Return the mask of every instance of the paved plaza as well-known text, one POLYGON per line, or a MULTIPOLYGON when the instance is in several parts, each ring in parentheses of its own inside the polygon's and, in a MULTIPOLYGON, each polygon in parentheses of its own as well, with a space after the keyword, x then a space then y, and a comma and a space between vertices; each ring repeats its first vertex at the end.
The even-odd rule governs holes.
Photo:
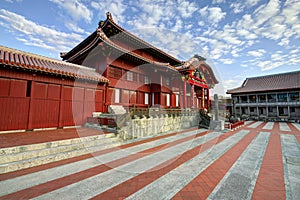
MULTIPOLYGON (((135 141, 93 153, 21 170, 0 174, 0 199, 150 199, 274 199, 299 199, 300 193, 300 124, 280 122, 256 122, 250 121, 240 128, 233 131, 226 131, 216 132, 203 129, 191 129, 176 133, 167 134, 135 141)), ((59 136, 65 139, 74 137, 74 131, 66 132, 64 136, 60 133, 47 134, 27 133, 19 133, 1 134, 0 138, 3 142, 1 148, 17 145, 23 145, 33 143, 37 143, 54 140, 59 136)), ((97 134, 90 129, 85 129, 87 136, 97 134)))

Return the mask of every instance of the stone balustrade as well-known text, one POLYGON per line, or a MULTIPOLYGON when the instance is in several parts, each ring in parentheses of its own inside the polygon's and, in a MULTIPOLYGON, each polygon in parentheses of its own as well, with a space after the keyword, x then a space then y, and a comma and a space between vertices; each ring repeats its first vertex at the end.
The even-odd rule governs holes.
POLYGON ((127 126, 121 127, 118 131, 118 136, 124 140, 132 139, 137 138, 148 137, 154 135, 162 134, 179 131, 185 129, 192 127, 198 126, 199 121, 199 117, 198 112, 191 112, 193 111, 178 115, 173 115, 165 114, 150 116, 148 117, 144 116, 140 117, 136 117, 129 122, 128 121, 127 126))

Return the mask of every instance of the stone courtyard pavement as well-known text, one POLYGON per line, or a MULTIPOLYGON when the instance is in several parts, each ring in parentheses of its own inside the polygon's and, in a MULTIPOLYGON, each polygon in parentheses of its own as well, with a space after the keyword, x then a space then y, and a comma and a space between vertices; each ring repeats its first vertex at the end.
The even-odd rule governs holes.
MULTIPOLYGON (((300 124, 271 122, 247 122, 244 126, 234 131, 222 132, 207 131, 203 129, 192 129, 178 133, 172 133, 130 143, 82 156, 0 175, 0 199, 146 199, 271 199, 300 199, 300 124)), ((50 137, 45 133, 43 137, 50 137)), ((43 141, 40 135, 38 140, 43 141)))

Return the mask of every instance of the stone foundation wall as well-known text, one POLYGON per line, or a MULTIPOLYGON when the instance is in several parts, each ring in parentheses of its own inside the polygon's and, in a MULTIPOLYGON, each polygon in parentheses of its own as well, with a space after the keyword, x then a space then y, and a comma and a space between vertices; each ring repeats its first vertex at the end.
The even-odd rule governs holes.
POLYGON ((195 112, 191 112, 191 113, 179 115, 170 115, 166 114, 158 116, 151 116, 148 118, 144 116, 140 118, 133 119, 129 122, 127 122, 127 125, 118 130, 118 137, 124 140, 146 137, 148 136, 167 133, 170 132, 174 132, 193 127, 198 126, 199 120, 199 115, 195 112))

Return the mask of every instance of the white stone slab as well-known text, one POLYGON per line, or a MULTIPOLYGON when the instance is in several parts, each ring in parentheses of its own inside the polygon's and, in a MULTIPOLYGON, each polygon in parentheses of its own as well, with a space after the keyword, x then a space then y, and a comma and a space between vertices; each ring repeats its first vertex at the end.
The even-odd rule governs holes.
POLYGON ((274 126, 274 122, 267 122, 265 126, 262 128, 268 130, 272 130, 274 126))
POLYGON ((249 128, 256 128, 264 122, 258 121, 252 124, 247 126, 249 128))
POLYGON ((231 148, 233 146, 248 134, 250 132, 247 130, 242 130, 230 137, 217 144, 211 148, 203 152, 197 156, 181 165, 158 179, 130 196, 126 199, 141 199, 145 200, 162 199, 170 199, 196 177, 231 148))
POLYGON ((300 131, 300 124, 294 123, 292 123, 293 126, 300 131))
POLYGON ((106 163, 119 159, 144 150, 164 144, 197 134, 197 133, 204 132, 204 130, 194 130, 196 131, 191 131, 149 142, 127 148, 118 150, 110 153, 105 154, 91 158, 79 161, 68 164, 45 170, 14 178, 3 181, 0 182, 0 196, 8 194, 24 189, 31 187, 72 174, 92 168, 100 165, 106 163))
POLYGON ((134 161, 128 163, 92 177, 83 180, 51 192, 40 196, 34 199, 61 199, 67 197, 70 199, 88 199, 93 197, 107 190, 148 170, 166 161, 179 156, 183 153, 221 135, 221 133, 213 132, 212 133, 202 136, 198 138, 181 143, 175 146, 170 147, 163 150, 146 156, 134 161))
POLYGON ((268 142, 270 135, 270 133, 265 132, 261 132, 250 144, 247 148, 226 174, 213 191, 209 196, 208 199, 241 199, 246 200, 251 198, 258 175, 268 142))
POLYGON ((283 131, 291 131, 291 130, 286 122, 280 122, 279 125, 280 130, 283 131))
POLYGON ((280 134, 282 146, 282 157, 284 169, 284 177, 286 193, 286 199, 299 199, 300 195, 300 146, 297 140, 294 135, 288 134, 282 134, 281 136, 280 134))
POLYGON ((253 122, 254 121, 245 121, 244 124, 247 125, 253 122))

